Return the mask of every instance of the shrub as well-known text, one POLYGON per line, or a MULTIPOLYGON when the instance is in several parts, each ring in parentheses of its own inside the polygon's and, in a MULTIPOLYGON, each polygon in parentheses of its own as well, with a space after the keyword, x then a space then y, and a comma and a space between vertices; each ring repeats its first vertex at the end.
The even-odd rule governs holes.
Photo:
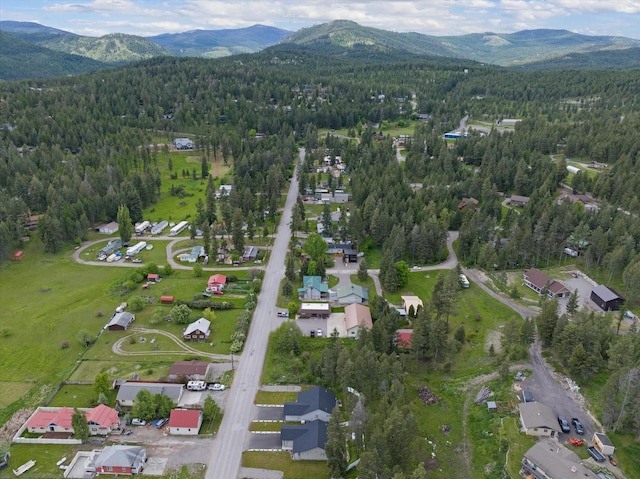
POLYGON ((63 349, 67 349, 69 346, 69 342, 67 341, 62 341, 61 344, 61 348, 63 349))

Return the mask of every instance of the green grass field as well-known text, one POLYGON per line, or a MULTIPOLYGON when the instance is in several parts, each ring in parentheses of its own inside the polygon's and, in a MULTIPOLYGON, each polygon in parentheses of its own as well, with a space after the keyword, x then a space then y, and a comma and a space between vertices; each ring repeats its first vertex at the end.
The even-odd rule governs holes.
POLYGON ((293 461, 288 452, 244 452, 242 458, 242 463, 244 467, 250 467, 268 469, 280 470, 284 472, 284 479, 329 479, 329 471, 325 461, 293 461))

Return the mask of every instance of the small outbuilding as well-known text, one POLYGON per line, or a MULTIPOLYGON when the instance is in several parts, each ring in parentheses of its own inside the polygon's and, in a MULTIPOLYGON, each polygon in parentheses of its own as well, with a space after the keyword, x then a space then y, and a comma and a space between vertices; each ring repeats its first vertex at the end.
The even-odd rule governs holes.
POLYGON ((13 261, 19 261, 23 258, 24 254, 24 253, 21 249, 20 251, 16 251, 16 252, 12 254, 11 259, 13 261))
POLYGON ((620 295, 610 288, 604 285, 599 285, 592 290, 590 298, 594 303, 604 311, 617 311, 621 309, 624 299, 620 295))
POLYGON ((161 303, 162 304, 173 304, 174 302, 174 296, 164 295, 160 297, 161 303))
POLYGON ((602 454, 606 456, 613 455, 615 452, 615 447, 607 436, 603 433, 595 432, 592 441, 594 445, 602 454))
POLYGON ((169 424, 168 422, 169 429, 169 433, 173 435, 198 435, 201 426, 203 421, 203 416, 202 411, 194 409, 173 409, 170 413, 169 424))

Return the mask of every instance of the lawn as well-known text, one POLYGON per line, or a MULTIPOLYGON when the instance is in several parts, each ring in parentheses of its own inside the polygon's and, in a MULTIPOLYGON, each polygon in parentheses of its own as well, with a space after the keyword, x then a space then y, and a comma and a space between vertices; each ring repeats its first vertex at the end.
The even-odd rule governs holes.
POLYGON ((11 457, 9 463, 10 467, 0 472, 0 477, 14 477, 11 473, 11 469, 16 468, 30 460, 36 460, 36 465, 20 477, 27 479, 34 478, 58 478, 62 477, 61 471, 58 467, 56 463, 63 458, 67 458, 66 464, 69 464, 77 452, 81 450, 91 450, 90 446, 44 444, 36 446, 28 444, 13 444, 11 448, 11 457))
POLYGON ((0 396, 0 409, 8 406, 15 401, 21 398, 32 386, 32 384, 25 382, 14 381, 10 382, 0 382, 0 390, 2 393, 0 396))
MULTIPOLYGON (((94 407, 99 395, 94 390, 92 385, 86 385, 64 384, 47 405, 51 407, 89 408, 94 407)), ((108 405, 115 406, 116 390, 111 390, 107 397, 109 400, 108 405)))
POLYGON ((266 391, 260 390, 256 393, 255 404, 260 404, 281 405, 287 402, 295 402, 297 399, 297 392, 280 392, 266 391))
POLYGON ((627 479, 640 479, 640 441, 637 440, 637 435, 627 434, 620 434, 607 432, 607 436, 616 447, 615 457, 622 472, 626 475, 627 479))
POLYGON ((244 452, 242 458, 242 463, 243 467, 259 468, 264 469, 279 470, 284 472, 284 479, 329 479, 329 471, 325 461, 293 461, 288 452, 244 452))
POLYGON ((508 473, 510 477, 515 478, 519 477, 519 471, 521 467, 521 462, 525 452, 536 443, 536 439, 520 433, 517 419, 513 417, 502 418, 500 433, 500 437, 508 442, 509 446, 508 451, 506 467, 508 473))

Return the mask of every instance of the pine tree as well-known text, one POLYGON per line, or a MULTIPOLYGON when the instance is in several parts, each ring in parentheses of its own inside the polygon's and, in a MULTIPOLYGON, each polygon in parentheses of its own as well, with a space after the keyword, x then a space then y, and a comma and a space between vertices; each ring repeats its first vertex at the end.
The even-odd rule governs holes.
POLYGON ((327 463, 332 478, 338 478, 343 477, 347 466, 347 455, 345 438, 342 430, 340 416, 340 409, 335 407, 331 415, 327 428, 327 441, 325 445, 325 451, 327 458, 327 463))

